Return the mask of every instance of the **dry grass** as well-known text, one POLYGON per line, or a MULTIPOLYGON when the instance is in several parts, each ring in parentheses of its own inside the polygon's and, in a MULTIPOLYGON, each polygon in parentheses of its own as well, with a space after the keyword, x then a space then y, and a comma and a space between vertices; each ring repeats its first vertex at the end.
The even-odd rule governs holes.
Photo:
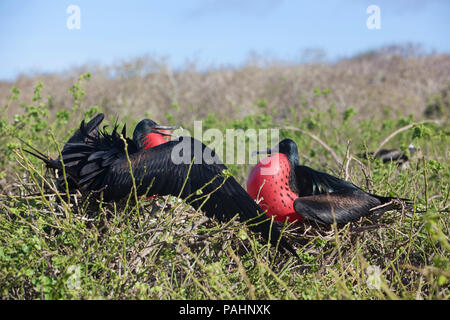
MULTIPOLYGON (((15 82, 0 82, 0 105, 4 105, 12 85, 20 88, 22 97, 27 101, 31 100, 36 82, 44 82, 43 96, 51 95, 50 110, 71 109, 71 95, 68 90, 83 72, 90 72, 94 77, 83 85, 89 94, 83 102, 84 106, 98 105, 105 113, 123 118, 129 117, 139 119, 145 114, 156 120, 163 122, 169 112, 174 122, 191 124, 193 120, 203 119, 212 112, 221 120, 235 120, 259 111, 257 105, 264 102, 279 121, 290 115, 290 107, 300 111, 312 107, 325 112, 329 107, 328 100, 334 101, 338 113, 353 107, 358 113, 356 119, 361 120, 368 117, 380 119, 386 118, 385 110, 404 115, 412 114, 417 118, 422 118, 427 107, 435 95, 449 95, 450 85, 450 56, 445 54, 439 55, 400 55, 397 51, 381 50, 331 64, 297 64, 255 59, 238 68, 213 68, 201 71, 194 63, 188 65, 181 71, 172 70, 165 59, 146 57, 134 59, 105 67, 89 65, 60 74, 46 74, 29 77, 21 76, 15 82), (329 100, 316 98, 316 90, 330 89, 329 100)), ((17 113, 18 105, 13 105, 8 112, 11 117, 17 113)))
MULTIPOLYGON (((71 71, 65 75, 43 75, 19 78, 13 83, 0 83, 0 297, 4 299, 323 299, 449 299, 450 260, 449 229, 449 93, 450 55, 394 55, 387 52, 376 52, 333 64, 291 65, 279 63, 249 63, 241 68, 224 68, 200 72, 193 66, 179 72, 172 72, 165 63, 147 58, 134 60, 115 66, 71 71), (193 121, 209 117, 204 128, 291 128, 280 132, 280 138, 288 137, 298 142, 301 163, 349 180, 369 191, 382 195, 397 196, 413 199, 416 206, 407 210, 391 210, 374 222, 367 219, 339 228, 324 228, 303 223, 290 226, 285 234, 295 246, 300 258, 277 254, 259 237, 237 222, 219 224, 172 197, 114 204, 88 205, 76 195, 68 200, 66 195, 56 192, 52 179, 39 161, 24 156, 15 137, 19 137, 54 156, 92 105, 98 105, 110 121, 117 115, 121 122, 141 120, 146 112, 158 122, 172 121, 190 128, 193 121), (356 154, 377 149, 385 142, 384 147, 406 148, 412 142, 421 149, 423 157, 411 159, 405 168, 370 160, 357 159, 356 154), (75 93, 68 90, 85 70, 93 75, 78 86, 75 93), (380 270, 375 289, 370 285, 375 266, 380 270), (13 85, 21 90, 19 97, 9 91, 13 85), (56 116, 63 109, 68 110, 67 119, 56 116), (431 117, 439 122, 424 122, 423 117, 431 117), (44 87, 35 89, 38 80, 44 82, 44 87)), ((251 170, 249 165, 230 165, 230 169, 242 184, 251 170)))

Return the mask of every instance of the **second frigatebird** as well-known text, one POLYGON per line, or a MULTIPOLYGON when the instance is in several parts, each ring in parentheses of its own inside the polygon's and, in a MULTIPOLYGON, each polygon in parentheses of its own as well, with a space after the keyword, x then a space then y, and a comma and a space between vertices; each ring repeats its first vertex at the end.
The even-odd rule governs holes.
MULTIPOLYGON (((88 134, 83 122, 79 130, 83 136, 82 142, 67 143, 62 153, 67 175, 73 179, 82 193, 92 193, 102 197, 107 201, 116 201, 127 197, 136 185, 136 195, 172 195, 184 199, 196 209, 201 209, 209 217, 222 221, 229 221, 237 214, 240 220, 248 225, 251 230, 261 233, 264 238, 296 255, 295 251, 281 235, 279 227, 272 224, 263 211, 235 179, 228 174, 227 168, 212 150, 196 139, 189 137, 179 137, 179 139, 157 144, 158 135, 151 136, 148 134, 162 134, 156 128, 164 129, 151 120, 145 119, 138 124, 133 134, 133 139, 125 138, 125 130, 118 134, 116 125, 110 134, 104 130, 92 135, 88 134), (130 174, 130 164, 133 175, 130 174)), ((49 168, 62 170, 61 161, 52 160, 40 153, 28 152, 44 161, 49 168)))
POLYGON ((263 198, 259 203, 262 209, 267 210, 267 216, 274 216, 275 220, 284 222, 287 218, 290 221, 297 221, 305 218, 321 224, 346 223, 357 220, 361 217, 371 215, 371 209, 391 201, 396 198, 384 197, 368 193, 353 184, 323 172, 317 171, 307 166, 299 165, 298 149, 294 140, 284 139, 275 148, 257 152, 271 155, 257 164, 250 173, 247 185, 247 190, 254 200, 263 198))
MULTIPOLYGON (((368 159, 372 158, 375 159, 381 159, 383 163, 396 162, 401 170, 402 169, 408 166, 408 161, 410 160, 406 152, 398 149, 382 149, 377 152, 366 152, 358 154, 359 158, 368 159)), ((415 147, 412 143, 408 147, 409 156, 413 156, 422 157, 420 148, 415 147)))

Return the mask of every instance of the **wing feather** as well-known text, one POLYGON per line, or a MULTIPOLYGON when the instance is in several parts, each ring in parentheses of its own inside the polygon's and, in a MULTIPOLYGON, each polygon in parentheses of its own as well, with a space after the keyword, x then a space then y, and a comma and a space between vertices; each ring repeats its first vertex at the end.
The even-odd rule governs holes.
POLYGON ((338 223, 346 223, 357 220, 362 217, 370 215, 371 213, 370 209, 379 205, 383 202, 361 190, 354 190, 349 190, 339 191, 332 193, 301 197, 297 198, 294 202, 294 209, 298 214, 307 219, 323 224, 331 224, 335 221, 338 223))
MULTIPOLYGON (((323 172, 316 171, 306 166, 297 166, 295 170, 299 197, 294 202, 294 209, 300 216, 317 222, 323 224, 332 224, 334 220, 338 223, 346 223, 357 220, 363 216, 367 216, 373 213, 370 209, 390 201, 395 198, 389 197, 384 197, 366 192, 353 184, 323 172)), ((383 209, 384 212, 394 207, 388 206, 383 209)), ((407 198, 402 200, 409 201, 407 198)))
POLYGON ((297 166, 295 169, 295 173, 298 191, 300 196, 308 196, 320 194, 332 193, 337 191, 348 190, 356 190, 360 188, 351 183, 338 178, 323 172, 320 172, 306 166, 297 166))

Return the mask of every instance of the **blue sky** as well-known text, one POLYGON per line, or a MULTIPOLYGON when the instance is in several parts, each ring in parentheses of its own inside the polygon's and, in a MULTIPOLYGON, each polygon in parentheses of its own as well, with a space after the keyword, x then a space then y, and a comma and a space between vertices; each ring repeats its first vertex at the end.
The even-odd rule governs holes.
POLYGON ((389 44, 410 42, 423 44, 427 49, 434 49, 440 52, 450 52, 450 0, 330 0, 314 1, 292 0, 144 0, 140 1, 92 0, 0 0, 0 79, 11 80, 20 73, 62 71, 73 66, 94 62, 108 64, 146 54, 169 57, 173 67, 182 66, 187 59, 197 59, 204 65, 225 65, 243 63, 251 51, 284 59, 296 59, 304 49, 319 48, 324 49, 330 59, 349 56, 370 49, 389 44), (366 26, 367 15, 366 8, 373 3, 381 8, 381 30, 369 30, 366 26), (81 11, 81 30, 70 30, 65 26, 69 16, 66 12, 67 6, 78 5, 81 11))

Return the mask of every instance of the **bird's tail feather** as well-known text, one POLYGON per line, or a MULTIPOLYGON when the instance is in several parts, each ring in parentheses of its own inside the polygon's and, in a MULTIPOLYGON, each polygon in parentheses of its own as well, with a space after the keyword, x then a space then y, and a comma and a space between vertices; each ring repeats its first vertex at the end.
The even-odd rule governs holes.
MULTIPOLYGON (((384 207, 385 210, 398 209, 403 208, 407 210, 413 209, 414 205, 414 201, 410 199, 406 198, 390 197, 386 197, 375 195, 371 195, 374 196, 382 202, 382 205, 378 207, 384 207), (394 201, 397 200, 397 202, 394 201)), ((374 208, 372 209, 376 209, 378 208, 374 208)))
POLYGON ((33 151, 28 150, 26 149, 22 149, 26 152, 41 160, 45 163, 48 168, 57 169, 62 169, 62 165, 58 160, 54 160, 44 154, 23 140, 19 138, 18 139, 29 148, 33 150, 33 151))

